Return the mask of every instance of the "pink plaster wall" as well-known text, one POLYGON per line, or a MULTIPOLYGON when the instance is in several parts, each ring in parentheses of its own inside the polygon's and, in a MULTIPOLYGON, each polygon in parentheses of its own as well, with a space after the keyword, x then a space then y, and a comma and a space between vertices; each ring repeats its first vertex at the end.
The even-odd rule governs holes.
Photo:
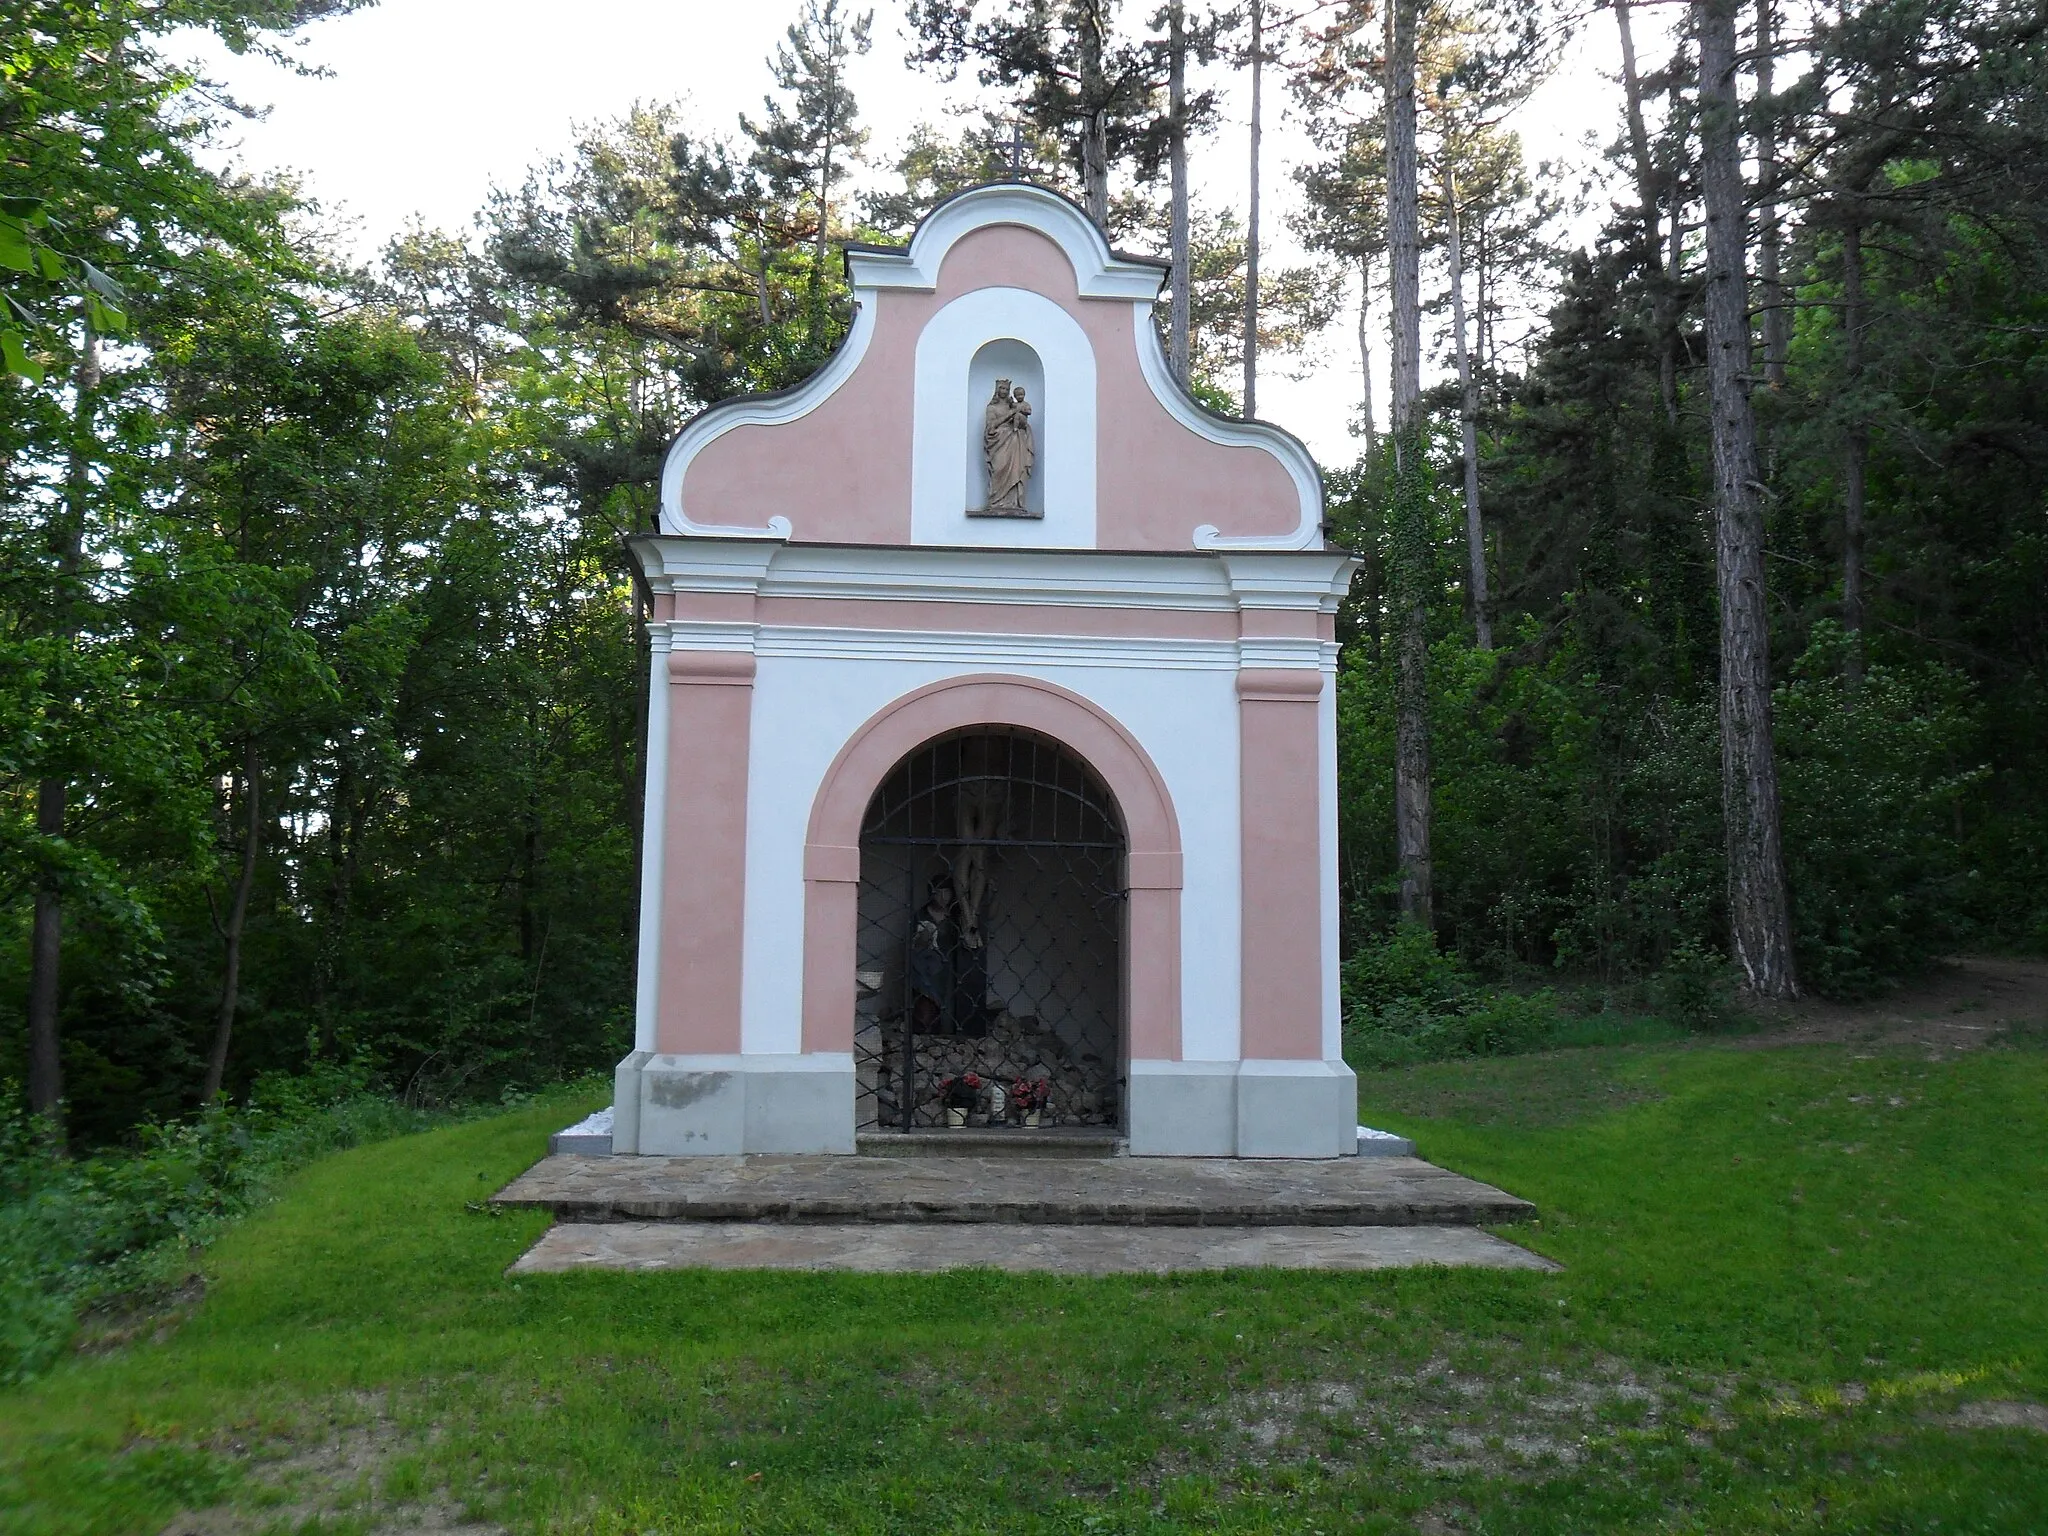
POLYGON ((1316 1059, 1322 1058, 1321 851, 1319 804, 1319 701, 1323 680, 1319 671, 1248 668, 1238 674, 1241 727, 1241 865, 1243 926, 1241 1053, 1245 1058, 1316 1059))
POLYGON ((874 790, 903 758, 937 736, 976 725, 1011 725, 1042 732, 1076 751, 1102 778, 1115 798, 1126 827, 1129 900, 1123 959, 1130 1055, 1148 1060, 1180 1058, 1180 842, 1177 818, 1157 767, 1123 727, 1086 700, 1054 684, 1021 677, 978 675, 943 681, 906 695, 881 711, 852 736, 824 776, 809 823, 805 861, 802 1033, 805 1052, 851 1050, 855 1000, 855 936, 860 824, 874 790))
POLYGON ((1057 302, 1078 320, 1094 347, 1098 377, 1097 548, 1151 550, 1190 548, 1195 527, 1209 523, 1227 535, 1280 534, 1297 528, 1301 511, 1293 481, 1279 461, 1261 448, 1215 444, 1174 422, 1146 384, 1137 358, 1133 304, 1126 299, 1082 299, 1065 253, 1048 237, 1020 225, 994 225, 966 234, 948 251, 935 292, 880 291, 874 333, 858 367, 825 402, 793 423, 737 426, 710 443, 691 461, 682 490, 685 511, 696 522, 758 528, 777 515, 789 518, 798 542, 910 543, 912 411, 915 348, 925 321, 961 294, 994 285, 1032 288, 1057 302))
POLYGON ((755 662, 752 654, 676 651, 668 654, 669 718, 661 922, 661 959, 656 1028, 657 1049, 664 1053, 730 1054, 740 1050, 746 811, 751 711, 755 662))
POLYGON ((1075 605, 804 597, 762 597, 749 616, 764 624, 903 630, 930 633, 1214 639, 1237 639, 1237 617, 1233 613, 1127 607, 1087 607, 1075 605))

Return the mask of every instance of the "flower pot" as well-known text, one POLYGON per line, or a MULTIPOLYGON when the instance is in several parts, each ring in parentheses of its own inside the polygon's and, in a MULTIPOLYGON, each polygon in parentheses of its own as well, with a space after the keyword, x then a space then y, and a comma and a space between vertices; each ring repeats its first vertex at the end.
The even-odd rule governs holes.
POLYGON ((962 1128, 966 1126, 968 1111, 965 1107, 949 1107, 945 1110, 947 1128, 962 1128))
POLYGON ((1034 1109, 1025 1112, 1022 1123, 1028 1128, 1035 1128, 1040 1125, 1041 1111, 1034 1109))

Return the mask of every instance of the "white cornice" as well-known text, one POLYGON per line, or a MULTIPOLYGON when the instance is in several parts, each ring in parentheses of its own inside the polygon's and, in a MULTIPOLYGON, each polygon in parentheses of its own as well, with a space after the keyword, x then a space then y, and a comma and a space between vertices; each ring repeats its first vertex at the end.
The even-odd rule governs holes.
POLYGON ((981 550, 934 546, 841 546, 742 542, 675 537, 635 539, 632 545, 652 590, 659 592, 755 591, 764 596, 872 599, 1230 612, 1236 607, 1227 573, 1220 561, 1199 556, 1063 550, 1049 551, 981 550))
POLYGON ((1238 663, 1247 668, 1273 669, 1322 670, 1323 643, 1312 637, 1247 636, 1236 642, 1234 647, 1238 663))
MULTIPOLYGON (((1234 671, 1241 665, 1239 642, 1232 640, 1087 636, 1054 636, 689 621, 650 625, 664 637, 660 649, 750 653, 760 657, 855 660, 909 660, 971 666, 1078 666, 1183 671, 1234 671)), ((1302 663, 1283 659, 1245 664, 1288 666, 1302 663)))
POLYGON ((1314 610, 1334 614, 1362 561, 1346 551, 1260 552, 1232 550, 1218 552, 1217 557, 1228 573, 1230 586, 1241 608, 1314 610))
POLYGON ((1100 229, 1080 209, 1053 192, 1022 182, 973 187, 939 206, 919 224, 907 248, 899 252, 849 249, 846 259, 850 279, 855 291, 891 288, 929 291, 935 288, 944 259, 954 244, 971 232, 992 225, 1023 225, 1047 236, 1061 246, 1073 268, 1080 297, 1153 301, 1166 276, 1158 265, 1121 258, 1109 246, 1100 229))
POLYGON ((653 592, 750 593, 764 596, 1080 607, 1222 613, 1248 609, 1334 613, 1361 562, 1348 552, 1319 550, 1188 554, 1058 550, 986 550, 933 546, 867 546, 786 544, 752 540, 664 536, 635 539, 631 545, 653 592))

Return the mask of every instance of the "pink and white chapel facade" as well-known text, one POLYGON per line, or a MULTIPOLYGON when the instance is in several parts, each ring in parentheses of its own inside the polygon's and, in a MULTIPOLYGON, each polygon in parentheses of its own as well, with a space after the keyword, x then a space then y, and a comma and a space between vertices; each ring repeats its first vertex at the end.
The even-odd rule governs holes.
POLYGON ((1327 1158, 1356 1151, 1355 1084, 1338 1048, 1334 619, 1356 561, 1324 545, 1320 475, 1304 446, 1276 428, 1212 415, 1173 382, 1151 318, 1164 266, 1114 253, 1095 224, 1056 194, 1014 182, 965 191, 927 216, 905 249, 848 251, 856 317, 842 349, 797 389, 720 403, 689 423, 665 463, 659 533, 634 541, 655 605, 635 1050, 617 1066, 612 1148, 617 1154, 853 1153, 859 1134, 941 1125, 952 1103, 973 1123, 1085 1127, 1121 1136, 1131 1154, 1327 1158))

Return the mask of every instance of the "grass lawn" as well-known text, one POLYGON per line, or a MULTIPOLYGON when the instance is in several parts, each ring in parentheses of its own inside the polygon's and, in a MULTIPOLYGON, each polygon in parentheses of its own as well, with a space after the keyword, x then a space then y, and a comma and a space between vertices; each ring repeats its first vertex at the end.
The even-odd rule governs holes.
POLYGON ((1537 1201, 1542 1223, 1511 1234, 1568 1266, 1557 1275, 1445 1272, 1062 1280, 965 1272, 932 1278, 700 1274, 503 1277, 545 1221, 474 1206, 540 1153, 545 1133, 588 1106, 565 1100, 341 1154, 314 1165, 206 1257, 207 1298, 166 1338, 71 1361, 32 1387, 0 1396, 0 1528, 8 1532, 337 1532, 475 1523, 622 1536, 651 1532, 1701 1531, 2048 1532, 2048 1051, 2020 1044, 1931 1061, 1918 1054, 1663 1044, 1387 1072, 1362 1084, 1368 1121, 1416 1136, 1424 1155, 1537 1201))

